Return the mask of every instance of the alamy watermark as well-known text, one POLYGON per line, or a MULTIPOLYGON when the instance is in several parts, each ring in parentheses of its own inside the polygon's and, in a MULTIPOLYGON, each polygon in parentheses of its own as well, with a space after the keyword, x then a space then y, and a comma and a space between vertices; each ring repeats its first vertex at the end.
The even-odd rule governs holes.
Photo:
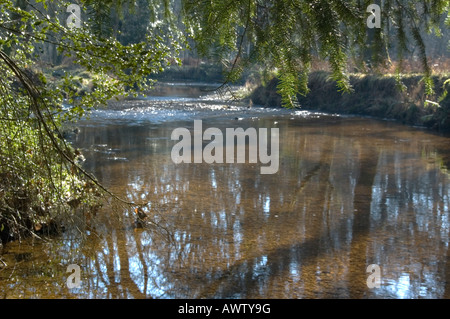
POLYGON ((202 120, 194 120, 193 144, 193 157, 192 155, 192 136, 190 131, 186 128, 178 128, 174 129, 171 135, 171 140, 180 140, 173 147, 171 153, 172 161, 177 164, 182 163, 192 163, 192 156, 193 158, 193 163, 224 163, 224 154, 226 163, 246 163, 246 151, 247 145, 246 141, 248 138, 248 163, 255 163, 268 164, 268 166, 261 166, 260 170, 261 174, 274 174, 278 172, 279 166, 279 128, 270 128, 270 153, 269 155, 268 132, 268 128, 259 128, 258 131, 254 128, 250 127, 245 130, 242 128, 226 128, 225 134, 218 128, 213 127, 207 128, 203 133, 202 120), (203 141, 211 141, 203 148, 203 141))
MULTIPOLYGON (((366 12, 370 13, 370 15, 367 19, 366 24, 367 22, 367 27, 372 29, 375 28, 381 28, 381 9, 379 5, 375 4, 371 4, 367 7, 366 12)), ((67 18, 66 23, 69 28, 81 28, 81 10, 79 5, 75 4, 70 4, 66 11, 70 13, 69 17, 67 18)))

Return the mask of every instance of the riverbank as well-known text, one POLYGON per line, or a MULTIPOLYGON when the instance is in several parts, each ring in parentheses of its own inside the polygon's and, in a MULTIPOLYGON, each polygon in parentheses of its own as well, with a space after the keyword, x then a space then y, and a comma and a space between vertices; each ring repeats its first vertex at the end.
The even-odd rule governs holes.
MULTIPOLYGON (((393 74, 381 75, 370 75, 354 74, 349 77, 354 91, 353 93, 341 93, 326 71, 317 71, 310 74, 309 83, 310 92, 306 96, 298 95, 300 107, 305 110, 351 115, 368 116, 380 119, 394 120, 404 124, 425 127, 440 132, 450 132, 450 94, 443 99, 444 89, 450 90, 450 75, 437 75, 433 77, 435 92, 433 96, 426 96, 421 74, 408 74, 403 76, 402 81, 403 91, 393 74)), ((266 75, 263 82, 261 71, 252 70, 245 73, 236 85, 243 87, 233 94, 233 98, 241 99, 241 102, 268 107, 281 107, 281 97, 277 92, 278 79, 266 75)), ((200 65, 172 66, 160 74, 154 75, 153 79, 160 83, 171 82, 186 82, 217 83, 218 88, 224 80, 221 67, 208 64, 198 64, 200 65)), ((80 92, 92 90, 92 80, 89 73, 76 69, 70 71, 74 79, 79 85, 80 92)), ((51 74, 50 78, 55 84, 62 80, 63 71, 58 68, 46 72, 51 74)), ((148 95, 158 94, 157 86, 148 95)), ((226 93, 226 88, 218 93, 226 93)), ((118 97, 119 102, 124 100, 118 97)))
MULTIPOLYGON (((450 78, 446 76, 434 76, 435 95, 426 97, 421 75, 405 75, 402 80, 405 90, 400 90, 397 81, 393 75, 380 76, 376 75, 351 75, 350 80, 355 92, 348 94, 344 94, 338 91, 334 82, 328 78, 328 73, 321 71, 311 73, 309 80, 310 92, 305 96, 298 95, 300 106, 305 110, 329 112, 333 113, 359 115, 392 120, 405 124, 425 127, 442 132, 450 132, 450 94, 440 101, 444 91, 444 82, 450 78)), ((274 78, 265 85, 261 85, 255 88, 249 96, 254 104, 270 107, 281 107, 281 98, 277 91, 278 80, 274 78)), ((447 83, 447 90, 450 85, 447 83)))

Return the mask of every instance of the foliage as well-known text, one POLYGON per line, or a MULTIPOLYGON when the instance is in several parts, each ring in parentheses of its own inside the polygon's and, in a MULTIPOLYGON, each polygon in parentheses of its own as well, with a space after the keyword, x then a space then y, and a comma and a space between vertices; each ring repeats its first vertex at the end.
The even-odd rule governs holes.
POLYGON ((390 61, 389 48, 395 45, 399 61, 404 59, 412 45, 417 49, 417 54, 421 61, 427 93, 432 95, 433 85, 431 78, 432 72, 428 63, 426 48, 423 38, 424 32, 434 32, 438 37, 441 33, 440 25, 444 14, 448 12, 450 4, 449 0, 385 0, 381 7, 382 29, 368 29, 366 21, 370 14, 366 12, 368 5, 381 1, 365 0, 295 0, 291 1, 249 0, 226 1, 220 0, 186 0, 184 4, 185 22, 190 32, 197 42, 197 49, 205 55, 215 54, 219 59, 233 61, 227 64, 230 70, 230 81, 236 77, 236 73, 252 62, 263 63, 278 70, 279 84, 278 88, 283 97, 283 106, 294 106, 296 93, 308 93, 307 79, 311 66, 312 57, 317 56, 328 61, 331 69, 331 77, 337 84, 339 91, 348 92, 352 91, 346 66, 349 56, 355 56, 359 65, 374 68, 378 65, 390 61))
MULTIPOLYGON (((47 0, 0 0, 0 177, 0 229, 25 226, 27 220, 33 225, 41 215, 58 214, 81 202, 88 204, 92 199, 85 190, 95 188, 108 192, 93 177, 84 171, 77 162, 77 152, 61 136, 62 124, 83 117, 93 108, 106 104, 108 100, 123 95, 132 95, 153 85, 152 78, 172 64, 180 64, 179 53, 182 48, 188 48, 185 33, 195 40, 196 50, 205 56, 217 58, 227 70, 226 81, 235 81, 250 66, 256 63, 269 70, 275 69, 278 77, 278 91, 282 96, 283 106, 292 107, 296 105, 298 94, 308 94, 308 78, 314 56, 327 61, 331 69, 330 76, 340 91, 349 93, 352 89, 346 65, 349 56, 356 57, 359 66, 372 68, 391 59, 389 49, 395 43, 400 61, 407 56, 410 42, 414 44, 423 67, 426 92, 430 94, 433 88, 431 68, 428 64, 426 46, 423 40, 423 30, 440 35, 443 14, 448 13, 450 0, 384 0, 382 7, 382 29, 368 29, 366 23, 368 15, 366 8, 374 0, 237 0, 233 1, 215 0, 125 0, 117 1, 79 0, 75 1, 47 0), (80 89, 80 80, 68 71, 63 72, 61 81, 51 82, 45 72, 45 63, 52 65, 62 63, 63 58, 74 63, 91 77, 90 90, 80 89), (78 3, 81 10, 81 28, 69 28, 66 21, 69 15, 66 10, 70 3, 78 3)), ((402 79, 400 62, 397 79, 402 79)))
MULTIPOLYGON (((350 114, 356 114, 383 119, 394 120, 405 124, 425 127, 442 132, 448 132, 450 128, 450 97, 447 92, 450 86, 450 81, 446 75, 433 75, 432 79, 436 87, 434 95, 426 97, 425 92, 426 88, 422 80, 422 75, 412 74, 405 76, 401 79, 405 89, 401 90, 396 87, 397 80, 394 75, 350 75, 351 86, 355 89, 355 93, 342 95, 335 88, 334 82, 329 78, 327 73, 323 71, 310 73, 309 83, 310 93, 306 96, 299 96, 299 103, 309 110, 325 111, 329 113, 350 114), (432 100, 439 100, 438 104, 432 100)), ((265 86, 260 86, 251 93, 250 97, 254 103, 276 107, 281 107, 281 97, 275 93, 278 79, 275 78, 265 86)))

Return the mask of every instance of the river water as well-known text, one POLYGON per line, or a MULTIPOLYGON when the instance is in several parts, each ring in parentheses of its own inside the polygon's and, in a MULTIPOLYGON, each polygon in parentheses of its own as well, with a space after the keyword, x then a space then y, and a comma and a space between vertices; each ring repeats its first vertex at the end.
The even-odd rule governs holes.
POLYGON ((113 192, 130 201, 150 201, 145 209, 152 223, 140 228, 133 228, 134 214, 132 208, 119 205, 107 205, 88 223, 75 223, 60 236, 43 241, 32 238, 10 243, 4 248, 3 259, 8 266, 0 268, 0 297, 19 298, 450 298, 450 176, 447 168, 450 163, 450 138, 392 122, 355 117, 346 117, 295 110, 252 108, 223 101, 202 91, 199 85, 166 85, 155 96, 120 102, 110 109, 95 111, 90 118, 79 122, 80 133, 71 142, 83 151, 85 158, 84 167, 113 192), (279 171, 275 174, 260 174, 261 163, 218 163, 174 164, 170 151, 177 141, 170 140, 174 128, 185 127, 192 132, 194 119, 203 120, 203 129, 215 127, 225 132, 226 128, 279 128, 279 171), (69 274, 66 269, 71 263, 81 266, 80 287, 69 289, 66 284, 69 274))

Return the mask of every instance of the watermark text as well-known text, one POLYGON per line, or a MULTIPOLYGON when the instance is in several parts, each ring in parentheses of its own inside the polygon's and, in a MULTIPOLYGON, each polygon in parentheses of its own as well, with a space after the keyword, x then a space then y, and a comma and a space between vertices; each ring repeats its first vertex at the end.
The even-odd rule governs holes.
MULTIPOLYGON (((218 128, 207 128, 203 133, 202 120, 194 120, 193 145, 193 163, 224 163, 224 158, 226 163, 245 163, 247 156, 249 163, 259 163, 269 166, 261 166, 260 170, 261 174, 274 174, 278 172, 279 166, 279 128, 270 128, 270 153, 269 155, 268 128, 259 128, 258 131, 254 128, 247 128, 244 132, 244 128, 226 128, 225 134, 218 128), (202 150, 203 141, 211 141, 205 146, 202 150), (248 156, 245 154, 248 147, 248 156)), ((179 140, 179 142, 173 146, 171 154, 172 161, 177 164, 182 163, 192 163, 192 136, 190 131, 186 128, 175 128, 171 135, 171 140, 179 140)))
POLYGON ((71 273, 68 277, 66 281, 67 286, 69 289, 76 288, 80 288, 81 280, 81 269, 79 265, 75 264, 69 264, 66 271, 71 273))
POLYGON ((70 14, 66 21, 67 27, 71 29, 74 28, 80 28, 81 26, 81 10, 79 5, 75 4, 70 4, 67 8, 66 12, 69 12, 70 14))

